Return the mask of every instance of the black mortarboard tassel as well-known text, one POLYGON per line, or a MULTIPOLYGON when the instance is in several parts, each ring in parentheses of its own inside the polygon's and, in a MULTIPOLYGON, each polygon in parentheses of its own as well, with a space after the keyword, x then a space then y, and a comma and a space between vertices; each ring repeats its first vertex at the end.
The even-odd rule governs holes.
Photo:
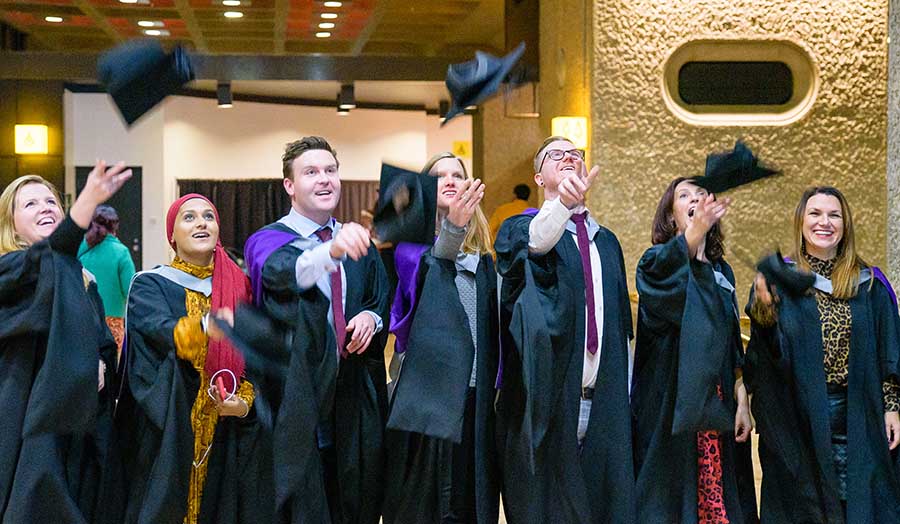
POLYGON ((757 270, 764 275, 770 288, 773 286, 780 290, 793 296, 799 296, 803 294, 812 287, 815 282, 815 276, 811 273, 801 271, 791 264, 786 263, 780 252, 776 252, 765 257, 758 263, 757 270))
POLYGON ((463 112, 466 107, 478 104, 494 94, 521 57, 525 49, 525 43, 521 42, 513 51, 501 58, 478 50, 474 59, 463 63, 449 65, 447 73, 445 83, 451 97, 451 106, 442 125, 446 124, 455 116, 463 112))
POLYGON ((188 54, 179 46, 170 53, 165 53, 160 42, 153 40, 136 40, 118 46, 103 54, 98 61, 98 78, 114 101, 127 124, 131 125, 166 97, 176 92, 185 84, 194 79, 194 72, 188 54))
POLYGON ((780 174, 780 170, 772 169, 760 164, 758 159, 742 141, 738 139, 732 151, 707 155, 705 175, 694 179, 694 183, 712 193, 721 193, 772 175, 780 174))
POLYGON ((426 173, 418 173, 387 164, 382 164, 378 201, 376 207, 373 221, 379 239, 385 242, 412 242, 424 244, 433 244, 435 235, 435 224, 437 208, 437 178, 426 173))

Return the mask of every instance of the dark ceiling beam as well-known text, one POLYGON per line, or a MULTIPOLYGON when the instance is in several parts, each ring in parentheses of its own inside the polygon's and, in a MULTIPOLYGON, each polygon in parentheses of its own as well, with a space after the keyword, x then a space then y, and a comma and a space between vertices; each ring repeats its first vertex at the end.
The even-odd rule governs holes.
POLYGON ((362 53, 366 45, 381 23, 389 7, 391 0, 383 0, 376 3, 375 7, 366 25, 358 35, 351 50, 351 55, 358 56, 362 53))
POLYGON ((275 0, 274 36, 274 53, 277 55, 285 55, 285 45, 287 29, 287 21, 290 9, 290 0, 275 0))
MULTIPOLYGON (((348 82, 357 80, 390 81, 443 81, 450 61, 447 57, 349 56, 255 56, 190 54, 198 79, 237 80, 319 80, 348 82)), ((96 78, 97 53, 33 52, 22 52, 0 52, 0 79, 70 80, 75 81, 96 78)))
POLYGON ((0 21, 2 21, 9 26, 26 35, 26 48, 27 46, 27 40, 33 40, 42 45, 43 47, 54 50, 59 48, 60 46, 45 38, 41 35, 34 33, 32 28, 20 25, 11 21, 6 17, 3 9, 0 9, 0 21))
POLYGON ((196 49, 201 52, 208 52, 207 44, 200 26, 193 10, 188 0, 174 0, 174 4, 181 19, 183 20, 196 49))
POLYGON ((110 38, 116 43, 124 41, 123 37, 115 27, 110 23, 108 18, 103 14, 87 0, 73 0, 73 4, 85 14, 98 27, 110 38))

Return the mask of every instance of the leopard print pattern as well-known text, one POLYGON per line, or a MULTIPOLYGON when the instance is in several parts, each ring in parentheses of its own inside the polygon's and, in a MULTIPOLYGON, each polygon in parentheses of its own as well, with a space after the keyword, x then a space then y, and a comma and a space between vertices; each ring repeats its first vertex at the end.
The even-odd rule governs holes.
MULTIPOLYGON (((852 320, 851 306, 848 300, 837 299, 827 293, 816 290, 816 297, 821 325, 826 383, 831 385, 846 386, 848 381, 849 370, 848 366, 852 320)), ((823 261, 810 255, 806 255, 811 268, 815 272, 827 278, 831 277, 834 267, 834 260, 823 261)))
MULTIPOLYGON (((728 524, 729 522, 725 506, 722 476, 722 467, 719 435, 717 431, 705 431, 697 433, 698 470, 697 486, 698 506, 698 524, 728 524)), ((722 392, 721 387, 717 385, 717 394, 721 400, 722 392)))
MULTIPOLYGON (((842 386, 846 387, 848 383, 849 369, 848 365, 850 346, 852 319, 851 307, 849 301, 837 299, 827 293, 816 290, 817 304, 822 326, 822 334, 824 361, 824 366, 827 384, 842 386)), ((900 411, 900 387, 892 377, 883 382, 883 398, 885 411, 900 411)), ((812 270, 825 277, 830 278, 834 268, 834 260, 825 261, 804 253, 812 270)))

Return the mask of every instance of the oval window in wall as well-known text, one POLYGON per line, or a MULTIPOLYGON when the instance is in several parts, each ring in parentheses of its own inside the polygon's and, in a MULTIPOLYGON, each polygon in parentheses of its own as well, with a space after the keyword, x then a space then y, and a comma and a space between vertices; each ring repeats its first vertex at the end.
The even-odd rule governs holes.
POLYGON ((663 96, 668 107, 677 116, 690 124, 717 126, 786 125, 798 120, 812 107, 818 87, 817 71, 809 55, 797 45, 788 41, 758 40, 699 40, 686 43, 674 51, 665 64, 663 71, 663 96))

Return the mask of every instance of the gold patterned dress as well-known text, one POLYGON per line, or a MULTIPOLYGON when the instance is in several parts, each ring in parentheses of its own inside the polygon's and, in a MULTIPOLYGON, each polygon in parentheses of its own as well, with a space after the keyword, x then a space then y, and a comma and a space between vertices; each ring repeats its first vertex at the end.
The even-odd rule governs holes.
MULTIPOLYGON (((191 425, 194 436, 193 462, 190 477, 187 512, 184 520, 184 524, 196 524, 199 516, 208 463, 206 459, 210 454, 219 415, 214 401, 208 392, 210 378, 206 372, 205 367, 208 340, 202 326, 202 318, 210 311, 210 298, 198 292, 186 289, 186 304, 187 316, 181 318, 175 326, 174 339, 178 358, 189 361, 200 376, 200 384, 191 412, 191 425)), ((213 265, 199 266, 188 263, 177 257, 172 263, 172 267, 198 278, 205 279, 213 274, 213 265)), ((236 395, 246 403, 248 408, 252 407, 254 396, 253 385, 244 379, 239 385, 236 395)))

